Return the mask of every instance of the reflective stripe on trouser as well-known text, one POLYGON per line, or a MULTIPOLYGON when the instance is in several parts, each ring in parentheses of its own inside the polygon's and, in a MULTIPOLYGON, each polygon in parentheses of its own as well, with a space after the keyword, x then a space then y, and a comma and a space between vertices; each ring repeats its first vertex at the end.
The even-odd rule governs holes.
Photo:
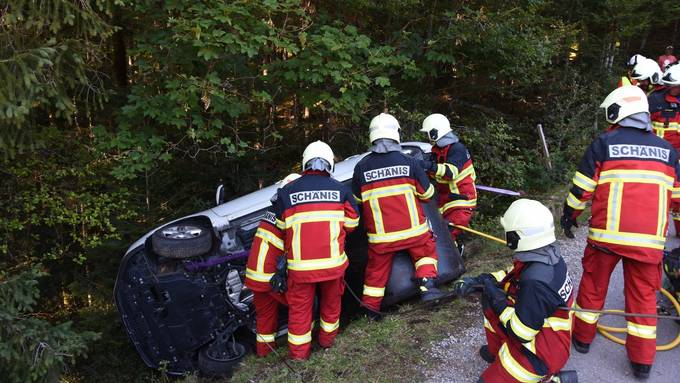
POLYGON ((271 352, 271 348, 275 347, 275 336, 278 329, 278 313, 280 304, 285 304, 285 296, 269 292, 253 291, 253 303, 255 307, 256 315, 256 352, 258 356, 266 356, 271 352))
MULTIPOLYGON (((444 218, 447 221, 453 224, 468 227, 473 215, 473 209, 452 209, 445 213, 444 218)), ((449 228, 451 232, 451 238, 455 241, 459 235, 463 232, 461 229, 453 228, 449 228)))
MULTIPOLYGON (((660 288, 661 272, 660 264, 643 263, 632 259, 606 253, 587 245, 583 259, 583 273, 576 300, 577 306, 581 308, 599 310, 603 308, 609 284, 611 274, 619 261, 623 260, 625 312, 656 314, 656 291, 660 288)), ((656 341, 655 336, 656 318, 647 318, 627 317, 628 325, 628 335, 626 339, 626 347, 629 359, 634 362, 644 364, 652 364, 656 353, 656 341)), ((574 319, 574 326, 573 337, 577 340, 584 343, 591 343, 596 335, 597 315, 585 313, 576 313, 574 319)))
MULTIPOLYGON (((341 299, 344 288, 342 277, 327 281, 308 283, 301 283, 289 279, 287 297, 289 305, 288 338, 289 354, 292 359, 307 359, 311 352, 312 308, 316 289, 319 289, 319 304, 321 320, 328 324, 336 323, 339 319, 341 307, 341 299)), ((323 347, 328 347, 332 344, 337 333, 337 329, 331 332, 319 331, 319 342, 323 347)))
MULTIPOLYGON (((384 294, 384 288, 388 281, 392 267, 392 263, 396 252, 384 253, 378 253, 373 250, 373 246, 369 244, 368 253, 368 260, 365 271, 364 288, 362 302, 367 306, 375 310, 380 310, 381 304, 384 294)), ((410 254, 412 262, 417 265, 415 273, 415 278, 431 278, 437 276, 437 269, 436 265, 437 257, 435 244, 434 240, 428 239, 418 245, 405 250, 410 254)), ((405 278, 411 277, 409 276, 402 276, 405 278)))
MULTIPOLYGON (((509 338, 499 325, 499 317, 490 309, 486 309, 484 312, 486 338, 490 353, 495 356, 495 361, 489 365, 487 369, 483 372, 481 377, 485 383, 539 382, 549 371, 537 371, 525 354, 522 344, 514 338, 509 338)), ((555 353, 564 352, 568 354, 568 349, 563 351, 555 348, 555 353)))

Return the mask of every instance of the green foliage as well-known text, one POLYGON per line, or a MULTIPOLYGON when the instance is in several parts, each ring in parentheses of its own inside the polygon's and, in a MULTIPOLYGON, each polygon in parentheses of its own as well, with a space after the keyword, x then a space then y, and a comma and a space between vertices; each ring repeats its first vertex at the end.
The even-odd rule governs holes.
POLYGON ((39 316, 34 310, 39 295, 38 278, 46 276, 44 272, 39 271, 39 266, 13 274, 0 271, 0 340, 0 373, 6 382, 32 382, 55 381, 66 364, 75 360, 75 357, 85 354, 87 343, 98 338, 99 334, 92 332, 77 332, 72 329, 70 322, 53 324, 39 316))

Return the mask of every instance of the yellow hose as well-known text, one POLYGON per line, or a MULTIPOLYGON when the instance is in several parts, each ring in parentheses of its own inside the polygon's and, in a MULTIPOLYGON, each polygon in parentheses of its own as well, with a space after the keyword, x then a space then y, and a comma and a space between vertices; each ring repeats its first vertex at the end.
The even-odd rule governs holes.
MULTIPOLYGON (((598 324, 597 329, 606 338, 620 345, 625 345, 625 339, 621 339, 611 333, 626 333, 627 329, 626 328, 607 326, 598 324)), ((656 351, 668 351, 680 345, 680 331, 674 340, 666 344, 656 346, 656 351)), ((673 305, 676 311, 680 314, 680 304, 675 297, 666 290, 662 288, 660 291, 668 298, 673 305)), ((621 310, 604 310, 604 312, 624 312, 621 310)))
POLYGON ((488 234, 472 229, 468 227, 454 224, 449 224, 449 225, 464 231, 466 231, 482 237, 502 244, 506 246, 506 241, 504 240, 488 234))

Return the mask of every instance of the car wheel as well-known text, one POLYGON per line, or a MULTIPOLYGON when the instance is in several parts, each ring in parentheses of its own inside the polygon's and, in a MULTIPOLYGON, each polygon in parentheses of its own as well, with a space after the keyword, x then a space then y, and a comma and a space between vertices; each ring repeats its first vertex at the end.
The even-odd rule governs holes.
POLYGON ((212 236, 210 231, 203 226, 194 222, 184 222, 171 224, 159 229, 153 233, 151 239, 153 250, 159 255, 170 258, 188 258, 205 254, 212 248, 212 236))
POLYGON ((221 346, 215 345, 209 345, 204 347, 199 350, 198 359, 198 366, 201 373, 207 376, 214 377, 229 377, 233 372, 234 367, 238 365, 243 359, 247 352, 247 348, 242 344, 235 341, 231 341, 222 344, 221 346))

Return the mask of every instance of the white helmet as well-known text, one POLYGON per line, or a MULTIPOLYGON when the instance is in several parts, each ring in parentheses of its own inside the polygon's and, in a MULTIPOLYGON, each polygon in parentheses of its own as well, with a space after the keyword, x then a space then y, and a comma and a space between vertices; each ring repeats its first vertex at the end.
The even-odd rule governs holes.
POLYGON ((640 54, 635 54, 628 60, 627 65, 630 67, 632 67, 636 65, 640 62, 646 59, 646 57, 640 54))
POLYGON ((636 86, 631 85, 627 85, 618 88, 611 92, 605 99, 600 106, 605 109, 605 115, 606 119, 609 123, 614 124, 631 115, 642 112, 649 113, 648 100, 643 90, 636 86))
POLYGON ((645 80, 649 79, 652 84, 659 84, 662 76, 662 73, 656 61, 649 59, 645 59, 638 62, 634 67, 631 73, 631 78, 637 80, 645 80))
POLYGON ((330 171, 332 172, 334 168, 334 155, 329 145, 321 141, 316 141, 309 144, 306 148, 303 153, 302 164, 302 169, 304 170, 307 163, 311 160, 315 158, 320 158, 326 161, 331 167, 330 171))
POLYGON ((549 209, 541 203, 535 200, 525 199, 518 199, 512 203, 501 218, 500 221, 506 233, 507 246, 516 251, 526 251, 536 249, 550 244, 556 241, 554 230, 554 221, 553 216, 549 209))
POLYGON ((301 175, 297 173, 291 173, 288 175, 278 182, 277 181, 277 186, 280 188, 292 182, 301 177, 301 175))
POLYGON ((444 115, 440 114, 431 114, 423 120, 421 132, 427 133, 430 140, 432 141, 436 141, 441 138, 448 133, 452 131, 449 121, 444 115))
POLYGON ((371 143, 381 138, 391 139, 399 143, 400 143, 400 125, 395 117, 386 113, 382 113, 372 119, 369 126, 369 138, 371 143))
POLYGON ((680 85, 680 65, 672 65, 665 71, 663 75, 662 80, 663 85, 669 86, 673 86, 680 85))

